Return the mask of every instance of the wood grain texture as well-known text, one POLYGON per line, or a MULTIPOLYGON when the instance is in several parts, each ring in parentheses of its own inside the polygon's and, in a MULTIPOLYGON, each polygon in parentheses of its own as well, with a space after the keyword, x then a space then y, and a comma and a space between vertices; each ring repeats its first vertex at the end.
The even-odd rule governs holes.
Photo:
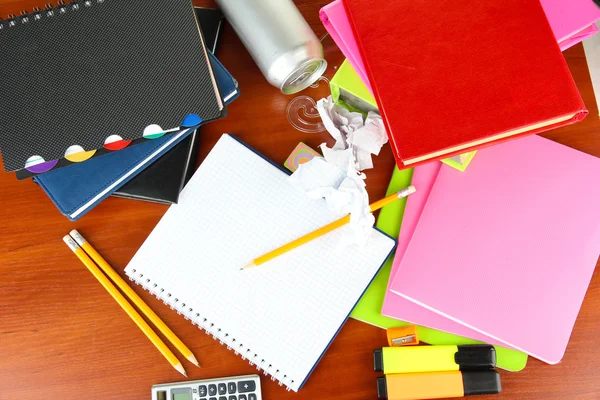
MULTIPOLYGON (((60 214, 40 189, 32 181, 18 182, 12 174, 0 173, 0 339, 0 400, 29 399, 148 399, 152 384, 182 380, 178 375, 62 242, 61 238, 73 228, 78 229, 122 276, 128 262, 166 210, 167 206, 110 197, 77 223, 72 223, 60 214)), ((281 165, 300 140, 314 147, 325 141, 332 144, 327 134, 305 134, 291 127, 284 114, 291 98, 269 86, 231 28, 226 26, 219 57, 239 82, 242 96, 229 107, 229 116, 202 129, 199 161, 209 152, 222 132, 233 133, 281 165)), ((600 356, 600 275, 597 271, 588 291, 563 362, 554 367, 532 359, 522 373, 502 373, 504 392, 489 399, 600 399, 600 368, 596 367, 600 356)), ((262 379, 264 399, 375 399, 375 374, 372 369, 372 350, 386 344, 385 331, 349 319, 300 393, 287 392, 266 377, 262 379)), ((185 362, 191 380, 254 373, 255 369, 137 286, 133 288, 193 351, 204 368, 198 369, 185 362)), ((600 122, 582 46, 578 45, 564 53, 591 114, 582 123, 550 132, 543 136, 600 158, 600 122)), ((387 145, 375 160, 375 169, 368 172, 368 189, 372 199, 383 197, 394 163, 390 149, 387 145)), ((328 0, 296 0, 297 6, 320 38, 326 32, 318 20, 318 11, 328 0)), ((42 1, 0 0, 0 17, 42 5, 42 1)), ((214 6, 213 1, 194 1, 198 6, 214 6)))

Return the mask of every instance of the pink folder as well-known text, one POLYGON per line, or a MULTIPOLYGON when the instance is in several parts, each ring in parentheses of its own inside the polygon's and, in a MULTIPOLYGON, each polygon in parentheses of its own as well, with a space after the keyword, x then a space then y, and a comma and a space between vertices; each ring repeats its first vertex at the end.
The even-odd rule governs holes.
MULTIPOLYGON (((562 51, 598 32, 594 22, 600 20, 600 8, 591 0, 541 0, 542 5, 562 51)), ((372 93, 372 91, 361 55, 343 4, 341 0, 336 0, 321 9, 320 14, 321 21, 340 49, 372 93)))
POLYGON ((411 239, 435 181, 442 166, 442 162, 434 162, 415 167, 411 183, 417 188, 417 192, 410 196, 407 200, 405 211, 389 282, 381 313, 385 316, 442 331, 496 345, 507 347, 505 343, 500 342, 436 313, 418 305, 390 291, 389 286, 395 276, 401 261, 411 239))
POLYGON ((465 173, 442 166, 390 287, 393 292, 418 305, 502 343, 551 364, 558 363, 562 358, 600 253, 600 160, 536 135, 481 149, 465 173))

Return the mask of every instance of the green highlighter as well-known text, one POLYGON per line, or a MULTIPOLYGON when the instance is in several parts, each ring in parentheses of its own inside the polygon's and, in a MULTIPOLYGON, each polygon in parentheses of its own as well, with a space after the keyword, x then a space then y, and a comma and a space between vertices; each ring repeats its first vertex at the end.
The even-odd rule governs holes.
MULTIPOLYGON (((356 306, 350 316, 360 321, 385 329, 407 326, 411 324, 380 315, 394 258, 393 253, 381 269, 356 306)), ((407 198, 395 202, 381 209, 376 225, 377 228, 396 239, 399 234, 407 198)), ((456 345, 479 344, 480 342, 439 331, 419 326, 417 330, 420 341, 433 345, 456 345)), ((528 358, 527 354, 495 345, 497 361, 497 367, 510 371, 519 371, 525 368, 528 358)), ((389 195, 411 185, 413 169, 400 170, 395 167, 387 192, 389 195)))

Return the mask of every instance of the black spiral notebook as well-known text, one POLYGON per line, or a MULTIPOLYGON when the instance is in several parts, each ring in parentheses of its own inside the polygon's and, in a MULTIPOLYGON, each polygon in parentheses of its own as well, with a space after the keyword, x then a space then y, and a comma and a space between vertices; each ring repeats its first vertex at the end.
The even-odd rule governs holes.
MULTIPOLYGON (((134 178, 115 192, 113 196, 170 204, 178 202, 179 194, 193 173, 196 162, 201 128, 198 129, 134 178)), ((220 10, 214 9, 195 7, 196 16, 200 25, 207 48, 216 56, 223 23, 223 16, 220 10)))
POLYGON ((0 115, 0 146, 6 171, 15 171, 38 163, 59 160, 76 151, 84 152, 100 149, 116 137, 126 140, 135 140, 178 128, 188 114, 195 114, 205 122, 220 117, 223 106, 209 62, 199 26, 190 0, 79 0, 0 22, 0 101, 2 108, 0 115))

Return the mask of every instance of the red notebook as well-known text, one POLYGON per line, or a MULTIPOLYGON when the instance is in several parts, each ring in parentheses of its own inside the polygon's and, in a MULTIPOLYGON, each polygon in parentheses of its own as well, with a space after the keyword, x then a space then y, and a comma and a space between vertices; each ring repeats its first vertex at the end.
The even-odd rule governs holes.
POLYGON ((459 154, 491 144, 577 122, 584 118, 587 112, 539 0, 440 0, 380 1, 366 8, 364 0, 343 0, 366 67, 367 74, 384 121, 397 162, 400 167, 410 167, 429 161, 459 154))

